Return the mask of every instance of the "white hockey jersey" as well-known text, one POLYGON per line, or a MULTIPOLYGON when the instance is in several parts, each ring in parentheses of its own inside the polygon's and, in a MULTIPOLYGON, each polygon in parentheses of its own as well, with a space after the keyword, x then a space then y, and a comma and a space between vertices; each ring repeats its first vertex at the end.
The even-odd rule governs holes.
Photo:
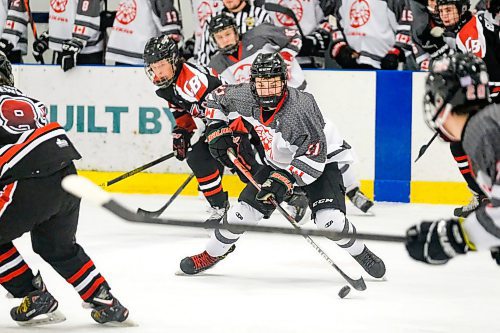
POLYGON ((85 45, 80 54, 89 54, 103 51, 103 37, 100 31, 100 17, 101 7, 103 3, 101 0, 51 0, 49 12, 49 48, 57 52, 61 52, 62 44, 74 37, 78 38, 84 41, 85 45))
POLYGON ((118 6, 116 16, 108 42, 106 54, 106 60, 125 63, 133 65, 140 65, 144 64, 142 57, 145 45, 150 38, 162 34, 171 35, 181 35, 182 19, 179 13, 175 8, 173 4, 173 0, 121 0, 118 6))
POLYGON ((197 54, 199 52, 201 45, 201 40, 205 23, 208 18, 215 15, 222 10, 223 6, 223 0, 191 0, 194 27, 195 45, 194 54, 197 54))
POLYGON ((18 51, 20 50, 23 55, 27 55, 27 35, 28 15, 26 10, 24 1, 14 0, 10 0, 1 2, 3 6, 7 6, 6 13, 7 14, 2 26, 3 31, 1 35, 2 38, 7 40, 14 46, 13 50, 18 51))
POLYGON ((8 7, 8 1, 10 0, 1 0, 0 3, 0 36, 2 35, 5 25, 7 17, 8 7))

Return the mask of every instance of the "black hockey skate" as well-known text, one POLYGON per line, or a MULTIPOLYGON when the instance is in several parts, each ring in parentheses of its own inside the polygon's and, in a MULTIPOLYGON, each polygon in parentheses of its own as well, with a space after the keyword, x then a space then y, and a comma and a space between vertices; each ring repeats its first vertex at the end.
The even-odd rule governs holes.
POLYGON ((128 309, 123 306, 116 298, 112 296, 107 286, 101 285, 97 293, 90 302, 92 308, 91 317, 98 323, 102 324, 111 323, 120 323, 125 321, 128 317, 129 313, 128 309))
POLYGON ((67 319, 57 310, 58 304, 57 300, 48 292, 39 273, 33 278, 32 284, 36 289, 23 298, 22 302, 18 307, 12 308, 10 312, 12 319, 22 326, 30 326, 59 323, 67 319))
POLYGON ((286 209, 291 215, 298 224, 304 224, 308 220, 302 221, 306 214, 309 202, 305 192, 301 188, 296 188, 291 196, 284 201, 288 204, 290 209, 286 209))
POLYGON ((355 188, 346 193, 347 196, 353 204, 355 206, 362 211, 362 212, 367 213, 368 211, 374 204, 358 187, 355 188))
POLYGON ((353 257, 362 267, 365 271, 373 277, 377 278, 381 278, 385 275, 386 271, 385 265, 383 261, 365 246, 361 254, 353 257))
POLYGON ((220 208, 215 206, 210 207, 209 211, 210 215, 209 217, 204 223, 206 229, 213 229, 217 227, 221 222, 225 214, 229 208, 229 201, 224 202, 224 207, 220 208))
POLYGON ((185 258, 181 260, 180 267, 183 273, 190 275, 197 274, 212 267, 227 256, 229 254, 235 250, 235 245, 233 244, 225 254, 221 256, 216 257, 212 257, 205 251, 200 254, 185 258))
POLYGON ((466 205, 461 207, 455 208, 453 214, 457 217, 461 217, 465 218, 467 217, 480 206, 483 202, 484 201, 488 200, 488 198, 484 195, 480 195, 474 194, 470 202, 466 205))

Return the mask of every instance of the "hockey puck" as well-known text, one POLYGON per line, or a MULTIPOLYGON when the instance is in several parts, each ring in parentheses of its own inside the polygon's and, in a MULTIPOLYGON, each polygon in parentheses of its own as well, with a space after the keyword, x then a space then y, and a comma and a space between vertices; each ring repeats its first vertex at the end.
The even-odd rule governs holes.
POLYGON ((342 289, 338 292, 338 296, 343 299, 344 298, 350 293, 351 289, 348 285, 345 285, 345 286, 341 288, 342 289))

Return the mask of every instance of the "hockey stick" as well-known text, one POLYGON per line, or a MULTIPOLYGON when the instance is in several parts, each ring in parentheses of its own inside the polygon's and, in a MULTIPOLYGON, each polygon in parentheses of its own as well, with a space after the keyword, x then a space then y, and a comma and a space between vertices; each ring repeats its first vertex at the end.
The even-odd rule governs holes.
POLYGON ((174 153, 172 152, 153 161, 139 167, 123 174, 115 178, 101 184, 99 186, 103 187, 107 187, 116 183, 124 179, 136 174, 156 165, 173 157, 174 153))
POLYGON ((157 217, 161 215, 169 206, 175 199, 185 188, 194 177, 195 176, 192 172, 189 176, 181 185, 169 199, 161 208, 156 211, 149 211, 139 208, 138 207, 137 213, 143 215, 151 217, 157 217))
MULTIPOLYGON (((28 3, 30 1, 28 0, 24 0, 24 4, 26 11, 28 15, 29 22, 32 28, 33 35, 35 40, 37 40, 38 39, 37 28, 32 15, 31 9, 28 3)), ((41 56, 34 60, 41 62, 39 63, 43 65, 45 64, 44 62, 43 55, 39 55, 41 56)))
MULTIPOLYGON (((174 219, 155 218, 139 214, 129 209, 115 200, 113 198, 109 192, 107 192, 84 177, 76 175, 71 175, 64 178, 62 182, 62 187, 68 192, 78 197, 91 201, 127 221, 163 225, 210 229, 203 221, 178 220, 174 219)), ((230 229, 236 232, 248 231, 253 232, 293 235, 319 236, 322 237, 337 237, 340 235, 334 232, 315 229, 295 229, 291 228, 237 224, 226 225, 222 224, 215 228, 226 230, 230 229)), ((363 234, 357 233, 358 239, 381 241, 402 243, 407 239, 403 236, 371 234, 363 234)))
POLYGON ((419 151, 419 153, 417 157, 414 162, 417 162, 424 154, 428 148, 432 143, 438 135, 438 133, 437 131, 429 141, 427 144, 422 145, 419 151))
MULTIPOLYGON (((366 285, 362 276, 358 279, 353 279, 343 272, 327 254, 307 235, 303 235, 307 242, 344 278, 351 286, 357 290, 362 291, 366 289, 366 285)), ((226 151, 231 161, 245 176, 255 187, 257 190, 261 190, 261 185, 256 182, 252 175, 239 159, 236 157, 231 148, 226 151)), ((278 203, 272 196, 268 199, 274 207, 291 223, 296 230, 302 230, 292 216, 278 204, 278 203)))
POLYGON ((275 3, 266 3, 265 2, 264 7, 265 10, 283 14, 283 15, 287 16, 293 20, 302 38, 302 39, 306 37, 305 36, 297 18, 295 14, 292 9, 289 8, 275 3))

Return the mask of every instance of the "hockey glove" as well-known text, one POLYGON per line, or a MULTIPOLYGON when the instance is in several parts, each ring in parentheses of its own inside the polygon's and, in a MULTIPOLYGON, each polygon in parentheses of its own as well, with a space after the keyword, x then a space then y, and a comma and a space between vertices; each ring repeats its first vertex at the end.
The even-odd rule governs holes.
POLYGON ((465 233, 458 219, 450 219, 448 220, 441 220, 433 222, 423 222, 419 225, 415 225, 408 229, 406 233, 406 248, 410 256, 415 260, 430 264, 445 264, 450 259, 459 254, 465 254, 470 249, 475 249, 474 245, 469 242, 465 233))
POLYGON ((44 31, 33 43, 33 49, 32 53, 34 57, 37 62, 42 63, 43 61, 43 53, 47 51, 49 48, 49 36, 48 31, 44 31))
POLYGON ((61 67, 63 70, 65 72, 75 67, 77 63, 77 57, 79 53, 80 53, 84 46, 84 41, 77 38, 72 38, 72 39, 63 43, 62 48, 61 59, 62 57, 61 63, 61 67))
POLYGON ((173 148, 174 154, 179 161, 184 160, 187 156, 188 149, 191 147, 190 141, 192 134, 187 130, 183 128, 177 126, 172 130, 173 144, 173 148))
POLYGON ((184 42, 180 49, 180 53, 184 59, 189 59, 195 56, 194 54, 195 42, 194 36, 190 38, 184 41, 184 42))
POLYGON ((269 200, 272 196, 280 204, 287 196, 292 194, 293 190, 293 185, 294 179, 292 175, 283 170, 273 170, 270 174, 265 182, 262 184, 261 189, 256 195, 256 199, 265 203, 270 203, 269 200))
POLYGON ((9 53, 13 50, 14 46, 11 42, 3 38, 1 39, 0 40, 0 51, 4 53, 5 55, 9 55, 9 53))
POLYGON ((344 42, 341 42, 334 44, 331 51, 331 55, 342 68, 347 69, 357 68, 358 65, 356 59, 359 58, 359 54, 355 51, 348 45, 344 42))
POLYGON ((227 149, 232 148, 236 153, 238 148, 237 141, 233 136, 233 132, 231 128, 227 124, 222 122, 212 125, 208 127, 206 132, 207 142, 209 146, 209 150, 212 156, 225 166, 230 168, 234 168, 234 166, 227 154, 227 149))
POLYGON ((400 62, 404 62, 405 60, 405 55, 403 50, 402 50, 398 47, 394 47, 382 58, 381 63, 381 69, 388 70, 397 70, 400 62))

